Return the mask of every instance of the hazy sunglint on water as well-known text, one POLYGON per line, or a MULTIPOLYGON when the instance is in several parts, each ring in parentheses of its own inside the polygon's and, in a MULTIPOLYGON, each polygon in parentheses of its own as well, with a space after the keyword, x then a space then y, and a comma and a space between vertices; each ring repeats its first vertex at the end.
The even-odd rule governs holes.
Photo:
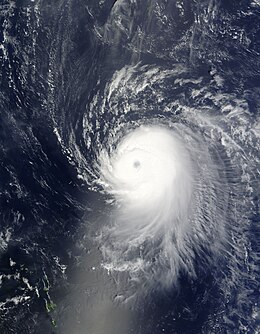
POLYGON ((99 157, 100 182, 106 192, 115 199, 115 203, 110 224, 102 229, 101 246, 104 257, 104 267, 112 271, 127 271, 132 278, 139 278, 142 285, 142 280, 153 288, 158 284, 162 287, 169 287, 177 284, 180 270, 195 278, 194 256, 204 256, 203 264, 210 263, 210 258, 225 242, 224 224, 225 218, 223 207, 223 199, 215 199, 221 187, 225 186, 225 180, 221 180, 214 162, 205 146, 186 127, 173 123, 171 128, 166 126, 144 125, 131 130, 117 142, 117 146, 110 153, 102 150, 99 157), (202 244, 207 253, 202 252, 202 244))

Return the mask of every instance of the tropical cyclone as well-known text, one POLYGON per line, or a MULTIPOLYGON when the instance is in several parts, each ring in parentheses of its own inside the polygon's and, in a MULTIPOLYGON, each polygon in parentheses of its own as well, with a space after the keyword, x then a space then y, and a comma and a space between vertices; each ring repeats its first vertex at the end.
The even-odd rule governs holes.
POLYGON ((145 275, 151 284, 158 283, 165 286, 177 283, 179 272, 184 271, 190 275, 195 276, 194 262, 195 254, 209 258, 224 241, 224 224, 223 219, 217 219, 223 212, 216 199, 216 193, 220 184, 219 176, 215 164, 206 149, 195 143, 200 141, 199 137, 187 140, 181 137, 180 125, 176 124, 173 128, 156 125, 142 125, 134 129, 124 136, 111 154, 104 150, 100 152, 99 162, 100 182, 108 194, 114 197, 116 202, 111 219, 111 224, 102 231, 102 237, 106 236, 102 242, 102 249, 106 262, 105 266, 110 270, 127 271, 133 276, 145 275), (208 172, 202 170, 201 160, 208 164, 208 172), (207 249, 206 254, 199 253, 202 247, 207 249))

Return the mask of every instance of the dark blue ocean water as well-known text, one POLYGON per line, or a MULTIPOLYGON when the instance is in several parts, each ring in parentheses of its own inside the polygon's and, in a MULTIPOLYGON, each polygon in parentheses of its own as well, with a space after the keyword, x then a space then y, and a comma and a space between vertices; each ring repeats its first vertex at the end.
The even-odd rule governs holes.
MULTIPOLYGON (((258 333, 260 329, 259 298, 259 185, 260 17, 260 1, 249 1, 214 0, 202 1, 180 0, 112 0, 44 0, 2 0, 0 4, 1 33, 0 40, 1 87, 0 92, 0 333, 6 333, 138 334, 176 333, 180 334, 219 333, 258 333), (181 272, 178 289, 156 290, 137 303, 120 303, 117 275, 109 274, 101 267, 102 256, 92 239, 96 231, 106 223, 111 208, 102 190, 96 186, 94 165, 101 147, 109 144, 107 139, 114 128, 135 126, 151 121, 166 124, 170 122, 180 122, 202 136, 212 154, 221 157, 223 177, 228 193, 226 228, 229 242, 225 251, 211 268, 199 255, 194 259, 198 277, 191 279, 181 272)), ((131 284, 126 276, 120 279, 126 291, 131 284)))

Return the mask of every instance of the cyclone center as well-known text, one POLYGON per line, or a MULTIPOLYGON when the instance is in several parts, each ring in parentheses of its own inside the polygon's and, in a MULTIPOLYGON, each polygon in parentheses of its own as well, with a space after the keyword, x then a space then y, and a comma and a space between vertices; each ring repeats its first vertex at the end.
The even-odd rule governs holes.
POLYGON ((139 169, 141 165, 140 161, 136 160, 135 162, 134 160, 133 166, 134 168, 139 169))

